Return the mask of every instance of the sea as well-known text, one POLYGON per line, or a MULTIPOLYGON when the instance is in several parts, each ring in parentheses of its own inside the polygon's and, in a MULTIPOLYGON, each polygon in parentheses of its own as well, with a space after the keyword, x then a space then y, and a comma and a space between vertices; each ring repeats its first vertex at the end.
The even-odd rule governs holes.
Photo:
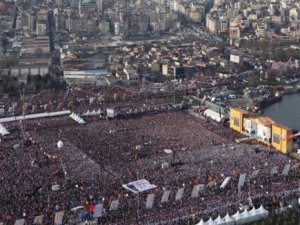
POLYGON ((264 109, 264 115, 267 116, 271 117, 274 121, 282 124, 292 129, 300 130, 300 93, 295 94, 285 95, 284 95, 281 101, 274 104, 264 109))

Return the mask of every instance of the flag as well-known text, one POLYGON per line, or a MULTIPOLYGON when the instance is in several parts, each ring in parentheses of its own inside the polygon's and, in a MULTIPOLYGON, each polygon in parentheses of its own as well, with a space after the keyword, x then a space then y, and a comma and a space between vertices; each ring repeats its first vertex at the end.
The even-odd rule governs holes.
POLYGON ((90 203, 89 203, 85 205, 85 207, 87 211, 87 212, 91 213, 95 211, 95 208, 96 206, 90 203))

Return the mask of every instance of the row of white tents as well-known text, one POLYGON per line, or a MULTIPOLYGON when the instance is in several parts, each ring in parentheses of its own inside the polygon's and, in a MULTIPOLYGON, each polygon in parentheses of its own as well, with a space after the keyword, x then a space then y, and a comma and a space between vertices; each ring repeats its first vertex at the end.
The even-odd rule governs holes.
POLYGON ((100 109, 96 110, 95 109, 91 111, 89 110, 83 113, 82 112, 82 116, 94 116, 99 115, 104 112, 100 109))
POLYGON ((11 134, 10 133, 0 122, 0 134, 3 136, 11 134))
POLYGON ((235 225, 251 223, 251 222, 255 221, 268 217, 269 213, 262 205, 257 209, 253 207, 249 212, 246 208, 243 212, 237 211, 234 215, 230 216, 227 212, 227 215, 223 218, 222 219, 220 215, 215 219, 210 218, 208 221, 204 222, 203 218, 196 225, 235 225))
POLYGON ((62 116, 68 115, 72 112, 69 110, 66 110, 62 111, 53 112, 47 113, 49 112, 43 113, 32 114, 26 115, 16 116, 12 117, 0 118, 0 123, 3 123, 16 121, 32 119, 36 119, 49 117, 62 116))
POLYGON ((72 119, 80 124, 84 124, 85 122, 81 117, 74 113, 71 113, 70 115, 70 119, 71 117, 72 119))

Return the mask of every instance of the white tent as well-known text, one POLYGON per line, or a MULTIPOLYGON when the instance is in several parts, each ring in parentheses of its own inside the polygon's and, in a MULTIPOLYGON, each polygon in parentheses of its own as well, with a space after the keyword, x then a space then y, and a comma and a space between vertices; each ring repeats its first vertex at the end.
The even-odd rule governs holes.
POLYGON ((221 225, 226 224, 225 220, 222 218, 221 218, 220 214, 214 221, 217 225, 221 225))
POLYGON ((81 115, 85 116, 89 116, 91 114, 89 110, 81 115))
POLYGON ((243 209, 245 210, 241 213, 240 214, 240 218, 238 222, 237 220, 237 224, 244 224, 250 222, 250 215, 248 211, 246 210, 248 209, 243 209))
POLYGON ((206 223, 205 221, 205 225, 217 225, 213 220, 210 216, 210 218, 206 223))
POLYGON ((155 194, 152 193, 147 195, 146 206, 147 209, 152 209, 153 207, 154 202, 155 194))
POLYGON ((249 222, 251 222, 259 219, 259 215, 258 217, 257 212, 254 206, 249 212, 248 210, 249 216, 249 222))
POLYGON ((71 115, 70 113, 70 117, 77 122, 81 124, 84 124, 85 122, 83 119, 76 114, 75 113, 72 113, 71 115))
POLYGON ((218 122, 219 122, 225 117, 219 113, 214 111, 210 109, 207 109, 203 112, 204 116, 205 116, 210 118, 218 122))
POLYGON ((174 152, 170 149, 164 149, 164 152, 168 154, 170 154, 174 152))
POLYGON ((265 208, 261 205, 259 209, 256 210, 256 212, 259 217, 259 218, 263 218, 268 217, 269 213, 265 208))
POLYGON ((240 220, 241 216, 240 218, 240 213, 238 210, 233 216, 232 214, 232 218, 236 221, 240 220))
POLYGON ((205 224, 202 218, 196 225, 204 225, 205 224))
POLYGON ((0 122, 0 134, 3 136, 10 134, 10 133, 0 122))
POLYGON ((225 217, 223 218, 226 224, 227 225, 234 225, 235 224, 235 220, 227 213, 225 217))

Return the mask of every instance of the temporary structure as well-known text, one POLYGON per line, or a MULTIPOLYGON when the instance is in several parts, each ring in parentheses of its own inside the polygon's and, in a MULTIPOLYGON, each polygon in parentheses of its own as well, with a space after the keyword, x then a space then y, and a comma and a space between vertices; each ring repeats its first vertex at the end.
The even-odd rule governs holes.
POLYGON ((233 216, 232 214, 232 218, 236 221, 240 220, 241 216, 240 218, 240 213, 238 210, 233 216))
POLYGON ((217 225, 222 225, 226 224, 225 220, 222 218, 221 218, 220 214, 214 221, 217 225))
POLYGON ((268 217, 269 213, 265 208, 261 205, 259 209, 256 210, 256 212, 259 218, 263 218, 268 217))
POLYGON ((235 224, 235 220, 227 213, 225 217, 223 218, 225 222, 226 225, 234 225, 235 224))
POLYGON ((249 216, 249 222, 255 221, 259 219, 259 215, 258 217, 257 212, 254 206, 249 212, 248 210, 249 216))
POLYGON ((249 222, 250 216, 249 212, 248 212, 246 208, 241 214, 240 212, 240 218, 237 222, 237 224, 244 224, 249 222))
POLYGON ((202 218, 196 225, 204 225, 205 224, 202 218))
POLYGON ((0 122, 0 134, 3 136, 10 134, 10 133, 0 122))
POLYGON ((205 225, 217 225, 211 217, 210 218, 206 223, 205 221, 205 225))

